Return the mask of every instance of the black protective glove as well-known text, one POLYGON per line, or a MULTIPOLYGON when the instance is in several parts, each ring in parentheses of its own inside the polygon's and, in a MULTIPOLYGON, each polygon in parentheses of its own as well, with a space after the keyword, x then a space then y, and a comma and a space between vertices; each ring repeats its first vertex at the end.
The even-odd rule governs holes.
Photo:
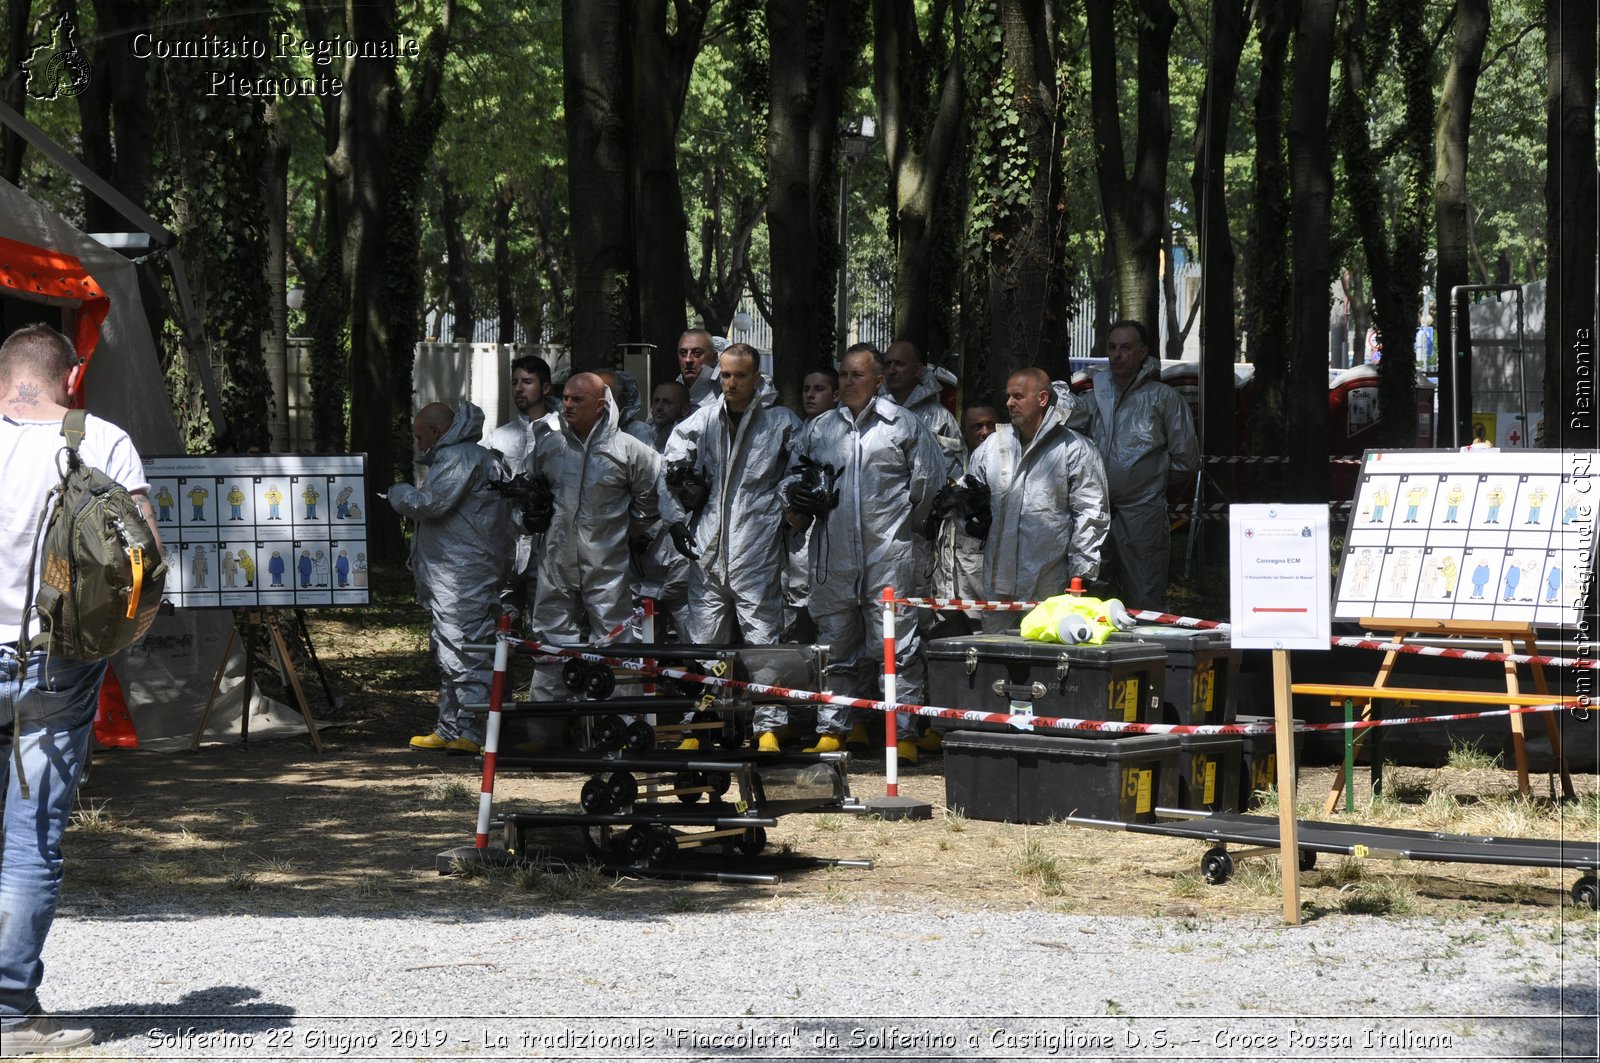
POLYGON ((791 488, 790 495, 789 508, 795 512, 812 517, 823 517, 837 505, 838 499, 837 489, 828 494, 817 488, 802 485, 791 488))
POLYGON ((993 518, 992 511, 986 498, 981 508, 968 514, 964 521, 963 528, 966 534, 972 538, 982 542, 987 540, 991 527, 993 518))
POLYGON ((694 549, 692 539, 687 528, 681 523, 673 523, 667 527, 674 546, 681 555, 690 560, 697 560, 699 556, 694 549))
POLYGON ((680 504, 691 514, 698 513, 705 505, 709 496, 709 484, 700 469, 684 461, 668 467, 665 479, 669 489, 680 504))
POLYGON ((640 533, 628 537, 628 547, 630 554, 637 561, 643 561, 649 558, 652 545, 652 536, 646 533, 640 533))

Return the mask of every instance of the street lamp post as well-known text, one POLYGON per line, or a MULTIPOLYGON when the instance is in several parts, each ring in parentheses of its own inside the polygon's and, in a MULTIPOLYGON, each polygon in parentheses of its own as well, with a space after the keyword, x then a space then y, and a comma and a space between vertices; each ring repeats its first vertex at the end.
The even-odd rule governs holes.
POLYGON ((869 116, 863 116, 847 123, 841 133, 840 145, 841 155, 838 221, 839 276, 836 300, 836 354, 841 357, 847 344, 848 302, 848 264, 847 229, 849 174, 855 162, 864 156, 871 146, 875 135, 875 120, 869 116))

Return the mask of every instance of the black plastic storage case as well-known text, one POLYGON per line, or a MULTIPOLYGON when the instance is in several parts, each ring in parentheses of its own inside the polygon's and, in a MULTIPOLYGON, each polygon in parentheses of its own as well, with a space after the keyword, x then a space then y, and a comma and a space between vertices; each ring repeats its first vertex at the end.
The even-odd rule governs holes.
MULTIPOLYGON (((1029 713, 1033 715, 1143 723, 1158 722, 1166 670, 1166 651, 1154 642, 1063 645, 1025 640, 1020 635, 988 633, 930 640, 925 643, 928 659, 928 700, 933 704, 988 713, 1029 713)), ((971 730, 1018 733, 1009 725, 937 719, 934 726, 942 732, 971 730)), ((1100 739, 1120 737, 1114 732, 1052 731, 1056 734, 1100 739)))
POLYGON ((1178 793, 1179 806, 1186 809, 1216 812, 1239 812, 1244 808, 1240 803, 1240 777, 1242 769, 1241 736, 1225 735, 1181 735, 1180 778, 1178 793))
POLYGON ((1177 798, 1180 744, 1176 735, 1133 735, 1101 740, 1028 733, 1011 734, 962 732, 947 736, 943 746, 947 806, 973 819, 1029 823, 1072 817, 1127 823, 1154 821, 1156 807, 1171 807, 1177 798))
POLYGON ((1240 653, 1231 647, 1230 636, 1222 631, 1194 629, 1168 625, 1141 625, 1127 632, 1115 632, 1110 637, 1111 643, 1148 642, 1161 646, 1167 653, 1164 708, 1160 722, 1191 725, 1232 723, 1235 717, 1240 653))
MULTIPOLYGON (((1257 792, 1275 788, 1277 784, 1277 768, 1276 761, 1277 735, 1271 732, 1242 735, 1240 776, 1241 796, 1241 808, 1248 811, 1258 806, 1257 792)), ((1295 764, 1295 775, 1297 783, 1305 733, 1297 732, 1293 737, 1295 764)), ((1236 723, 1272 723, 1276 719, 1272 716, 1238 716, 1236 723)))

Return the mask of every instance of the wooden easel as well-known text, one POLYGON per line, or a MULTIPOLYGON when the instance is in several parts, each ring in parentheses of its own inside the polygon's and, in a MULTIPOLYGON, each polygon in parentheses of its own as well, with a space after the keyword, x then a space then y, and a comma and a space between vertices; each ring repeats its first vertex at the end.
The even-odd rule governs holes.
MULTIPOLYGON (((1498 638, 1506 655, 1521 651, 1531 656, 1537 654, 1536 638, 1531 624, 1521 622, 1383 618, 1367 617, 1360 620, 1363 630, 1387 633, 1396 644, 1411 635, 1439 635, 1461 637, 1498 638)), ((1531 795, 1524 742, 1525 734, 1523 714, 1514 713, 1509 717, 1520 794, 1531 795)), ((1562 749, 1558 725, 1552 715, 1547 713, 1544 722, 1561 777, 1563 797, 1570 800, 1576 796, 1562 749)), ((1385 688, 1402 653, 1392 650, 1385 652, 1372 688, 1385 688)), ((1503 664, 1507 694, 1515 699, 1521 694, 1517 664, 1507 660, 1503 664)), ((1324 805, 1324 813, 1332 813, 1343 791, 1345 781, 1342 769, 1337 775, 1324 805)), ((1533 663, 1531 667, 1536 694, 1545 695, 1550 693, 1542 665, 1533 663)), ((1362 719, 1371 719, 1374 697, 1360 701, 1362 719)), ((1356 736, 1355 743, 1359 745, 1366 735, 1365 730, 1356 736)))
POLYGON ((255 685, 256 641, 252 635, 257 627, 265 628, 275 647, 285 676, 296 699, 316 751, 323 752, 319 735, 312 719, 299 675, 280 628, 276 608, 236 610, 234 624, 213 681, 205 708, 191 743, 190 751, 196 751, 214 706, 234 643, 244 631, 245 665, 240 731, 240 742, 249 743, 250 698, 255 685))

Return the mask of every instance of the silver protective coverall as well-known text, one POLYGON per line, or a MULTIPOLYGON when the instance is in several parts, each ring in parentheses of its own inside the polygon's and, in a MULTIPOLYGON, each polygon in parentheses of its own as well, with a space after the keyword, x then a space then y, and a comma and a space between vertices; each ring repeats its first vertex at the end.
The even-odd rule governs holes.
MULTIPOLYGON (((778 489, 790 472, 802 423, 792 411, 778 404, 776 390, 765 381, 736 426, 722 397, 699 408, 676 426, 662 457, 658 488, 663 524, 682 524, 689 530, 698 559, 689 562, 684 634, 687 642, 710 645, 731 643, 736 620, 745 645, 768 645, 778 643, 783 619, 782 593, 784 504, 778 489), (668 470, 685 462, 698 470, 710 486, 706 502, 697 514, 687 512, 665 483, 668 470)), ((766 732, 788 721, 785 709, 764 705, 755 713, 754 729, 766 732)))
MULTIPOLYGON (((1096 577, 1109 522, 1108 489, 1102 459, 1091 442, 1066 426, 1059 410, 1050 407, 1033 438, 1024 446, 1013 425, 1001 426, 972 453, 967 478, 989 487, 992 522, 983 555, 983 579, 986 598, 1037 601, 1066 591, 1074 575, 1089 581, 1096 577)), ((1016 626, 1018 616, 1011 613, 984 613, 985 630, 1003 630, 1016 626)))
POLYGON ((1200 465, 1199 447, 1187 405, 1176 391, 1159 380, 1159 359, 1150 354, 1136 370, 1133 380, 1120 395, 1109 370, 1094 375, 1091 392, 1076 395, 1055 386, 1062 408, 1070 408, 1068 425, 1088 431, 1102 457, 1110 490, 1111 520, 1108 554, 1118 570, 1116 580, 1128 608, 1166 610, 1170 544, 1166 499, 1168 484, 1193 475, 1200 465))
MULTIPOLYGON (((545 641, 568 645, 605 637, 632 617, 633 579, 630 564, 629 537, 648 532, 657 519, 656 482, 659 456, 647 445, 617 429, 615 407, 608 394, 604 410, 586 438, 580 440, 563 418, 559 429, 538 440, 531 456, 530 471, 547 476, 554 496, 554 515, 545 539, 530 627, 545 641)), ((565 696, 559 685, 558 668, 540 666, 535 677, 535 698, 555 701, 565 696)), ((626 629, 616 640, 636 641, 626 629)))
MULTIPOLYGON (((919 565, 922 529, 945 475, 946 460, 937 441, 918 418, 886 397, 876 396, 857 416, 842 405, 811 420, 800 435, 799 456, 837 469, 838 506, 812 524, 810 539, 810 609, 818 628, 818 641, 829 645, 828 686, 831 692, 856 697, 880 698, 883 639, 881 594, 889 586, 899 598, 924 594, 919 565)), ((922 703, 925 692, 925 662, 921 659, 917 609, 895 608, 897 702, 922 703)), ((817 712, 819 733, 842 734, 849 730, 852 710, 821 705, 817 712)), ((897 729, 904 740, 916 737, 910 715, 900 714, 897 729)), ((799 479, 793 476, 784 488, 786 500, 799 479)))
MULTIPOLYGON (((555 414, 531 415, 518 411, 509 422, 493 429, 484 439, 482 445, 500 456, 501 476, 507 479, 527 470, 530 455, 538 437, 560 428, 559 416, 555 414)), ((531 535, 521 526, 520 515, 513 507, 515 538, 511 577, 501 601, 524 615, 534 599, 537 585, 537 564, 544 537, 531 535)))
POLYGON ((486 485, 498 475, 497 455, 479 445, 485 413, 472 403, 462 401, 446 433, 418 459, 427 470, 421 485, 395 484, 387 495, 395 512, 416 522, 410 560, 419 602, 431 615, 430 640, 441 674, 436 730, 447 739, 466 738, 483 743, 485 717, 464 710, 463 705, 488 702, 493 652, 467 649, 469 644, 491 644, 499 609, 499 590, 509 570, 513 534, 509 506, 486 485))

